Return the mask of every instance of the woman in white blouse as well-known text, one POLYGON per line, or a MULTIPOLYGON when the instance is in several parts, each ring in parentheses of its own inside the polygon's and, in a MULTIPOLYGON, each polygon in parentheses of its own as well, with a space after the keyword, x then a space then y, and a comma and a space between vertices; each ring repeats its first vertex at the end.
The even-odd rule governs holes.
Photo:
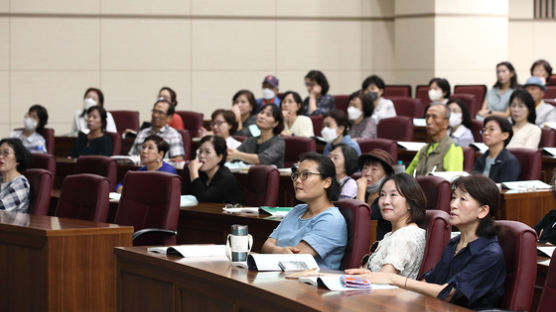
POLYGON ((527 91, 519 89, 512 93, 510 100, 510 112, 513 125, 513 136, 506 148, 521 148, 538 149, 541 136, 541 129, 535 123, 536 115, 535 104, 533 99, 527 91))
POLYGON ((376 93, 378 99, 374 103, 374 109, 371 117, 377 125, 381 119, 388 118, 396 116, 396 111, 393 103, 391 100, 385 99, 382 96, 384 92, 385 84, 381 77, 373 75, 368 77, 364 80, 362 85, 362 89, 364 93, 372 92, 376 93))
POLYGON ((313 124, 310 118, 301 114, 302 112, 302 100, 299 94, 293 91, 287 91, 282 95, 280 104, 284 118, 284 129, 281 134, 283 136, 289 136, 293 135, 297 136, 310 137, 314 136, 313 124))
POLYGON ((398 274, 410 278, 416 278, 420 268, 426 243, 426 231, 418 226, 425 218, 426 197, 423 191, 415 179, 403 172, 389 177, 383 183, 379 192, 379 207, 383 217, 392 223, 392 231, 386 234, 368 260, 365 269, 357 269, 345 270, 349 274, 363 274, 367 272, 386 272, 398 274))
MULTIPOLYGON (((72 134, 76 135, 81 132, 88 135, 89 131, 87 124, 87 111, 90 107, 97 106, 103 107, 104 103, 104 96, 101 90, 97 88, 88 88, 84 95, 83 109, 79 110, 74 113, 74 119, 72 125, 72 134)), ((106 132, 111 132, 116 133, 117 129, 113 118, 110 112, 106 111, 107 117, 106 132)))

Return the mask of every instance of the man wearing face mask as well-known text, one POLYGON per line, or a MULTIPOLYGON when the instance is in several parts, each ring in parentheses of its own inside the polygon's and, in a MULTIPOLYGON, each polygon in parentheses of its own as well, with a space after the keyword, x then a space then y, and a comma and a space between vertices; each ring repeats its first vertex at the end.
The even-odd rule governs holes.
POLYGON ((272 75, 266 75, 262 83, 262 93, 263 97, 256 100, 257 101, 259 108, 267 104, 272 103, 279 107, 281 102, 278 96, 279 88, 279 82, 278 78, 272 75))
POLYGON ((24 128, 12 131, 9 136, 11 138, 19 138, 28 150, 33 153, 46 153, 47 151, 44 137, 36 131, 42 131, 48 120, 48 114, 46 109, 37 103, 29 108, 28 112, 25 114, 23 122, 24 128))
MULTIPOLYGON (((104 97, 103 93, 100 89, 96 88, 88 88, 84 95, 83 105, 83 109, 75 112, 72 126, 72 130, 71 135, 77 136, 80 131, 85 134, 89 134, 89 130, 87 126, 87 113, 88 109, 92 107, 97 105, 104 108, 104 97)), ((113 118, 110 112, 106 111, 107 115, 107 119, 106 130, 108 132, 116 133, 117 129, 113 118)))

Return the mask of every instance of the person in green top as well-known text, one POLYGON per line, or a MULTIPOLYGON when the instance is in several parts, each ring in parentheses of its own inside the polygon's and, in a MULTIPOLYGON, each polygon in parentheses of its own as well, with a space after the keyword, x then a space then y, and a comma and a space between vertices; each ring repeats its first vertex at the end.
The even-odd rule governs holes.
POLYGON ((445 104, 438 104, 431 104, 428 108, 425 114, 427 134, 431 137, 432 141, 421 149, 415 156, 408 167, 405 173, 418 176, 426 175, 433 171, 463 171, 463 149, 453 141, 447 134, 447 130, 449 126, 450 111, 445 104))

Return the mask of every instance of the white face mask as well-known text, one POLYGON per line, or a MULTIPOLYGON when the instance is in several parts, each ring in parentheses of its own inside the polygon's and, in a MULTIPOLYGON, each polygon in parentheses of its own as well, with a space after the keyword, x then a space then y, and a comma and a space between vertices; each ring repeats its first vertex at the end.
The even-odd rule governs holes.
POLYGON ((38 123, 37 122, 35 119, 29 117, 25 117, 23 121, 25 130, 31 131, 36 129, 38 123))
POLYGON ((462 121, 462 113, 457 113, 451 112, 449 122, 451 127, 454 128, 460 125, 462 121))
POLYGON ((443 94, 441 89, 429 89, 428 94, 431 101, 437 101, 441 99, 443 94))
POLYGON ((329 143, 333 141, 337 138, 337 130, 336 128, 324 127, 321 132, 321 135, 325 142, 329 143))
POLYGON ((95 106, 97 105, 96 101, 91 98, 87 98, 84 100, 83 107, 86 111, 87 110, 91 107, 95 106))
POLYGON ((262 91, 263 98, 267 100, 273 99, 275 96, 275 94, 273 90, 268 88, 263 88, 262 91))
POLYGON ((361 110, 353 106, 349 106, 347 110, 349 120, 357 120, 362 114, 361 110))

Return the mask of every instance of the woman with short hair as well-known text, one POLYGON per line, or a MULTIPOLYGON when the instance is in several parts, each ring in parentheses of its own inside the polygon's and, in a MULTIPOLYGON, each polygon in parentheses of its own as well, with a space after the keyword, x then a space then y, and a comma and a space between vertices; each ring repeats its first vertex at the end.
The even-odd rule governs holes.
POLYGON ((347 107, 348 118, 352 124, 349 130, 349 134, 354 140, 363 139, 370 139, 377 138, 377 123, 372 117, 373 114, 374 104, 378 99, 377 94, 372 92, 370 93, 365 93, 358 91, 351 94, 348 100, 348 109, 347 107))
POLYGON ((441 78, 432 78, 429 82, 428 86, 429 86, 428 96, 432 103, 427 103, 427 105, 434 103, 446 104, 451 94, 451 88, 450 84, 447 79, 441 78))
POLYGON ((31 163, 31 153, 25 148, 20 140, 16 138, 7 138, 0 140, 0 210, 18 212, 28 213, 30 201, 29 197, 30 191, 30 185, 26 177, 22 174, 28 167, 31 163))
POLYGON ((323 128, 321 131, 321 135, 324 140, 326 144, 323 150, 323 155, 327 157, 331 150, 332 146, 342 143, 347 145, 355 149, 358 155, 360 155, 361 151, 359 146, 357 142, 353 140, 349 134, 350 124, 348 120, 347 116, 345 112, 339 110, 335 110, 326 116, 323 121, 323 128))
POLYGON ((234 149, 240 146, 241 142, 235 139, 233 136, 236 132, 238 125, 235 115, 231 110, 217 109, 212 113, 211 118, 211 131, 207 131, 203 126, 199 130, 199 136, 204 137, 208 135, 214 135, 219 136, 225 139, 228 148, 234 149))
POLYGON ((357 184, 351 176, 353 174, 358 170, 357 161, 358 163, 358 156, 355 150, 351 147, 345 144, 333 145, 331 152, 329 153, 329 157, 335 165, 336 175, 336 179, 341 187, 340 199, 348 199, 355 198, 357 194, 357 184))
POLYGON ((77 158, 83 155, 97 155, 112 156, 112 140, 110 136, 106 134, 107 114, 105 110, 100 106, 92 106, 87 111, 87 120, 88 134, 80 132, 71 154, 71 158, 77 158))
POLYGON ((396 116, 396 112, 395 107, 392 101, 383 97, 386 85, 383 79, 376 75, 371 75, 364 80, 362 84, 362 91, 366 94, 370 93, 376 96, 378 98, 373 103, 373 108, 372 117, 377 125, 381 119, 390 118, 396 116))
POLYGON ((42 105, 36 104, 30 107, 28 111, 24 116, 24 128, 12 131, 9 136, 12 138, 19 138, 27 149, 32 153, 45 153, 47 152, 45 139, 39 132, 43 130, 48 121, 48 112, 42 105))
POLYGON ((326 115, 335 110, 335 100, 333 96, 328 93, 329 89, 329 84, 325 75, 320 70, 310 70, 305 77, 305 85, 309 94, 305 99, 303 103, 303 114, 308 116, 319 115, 326 115))

